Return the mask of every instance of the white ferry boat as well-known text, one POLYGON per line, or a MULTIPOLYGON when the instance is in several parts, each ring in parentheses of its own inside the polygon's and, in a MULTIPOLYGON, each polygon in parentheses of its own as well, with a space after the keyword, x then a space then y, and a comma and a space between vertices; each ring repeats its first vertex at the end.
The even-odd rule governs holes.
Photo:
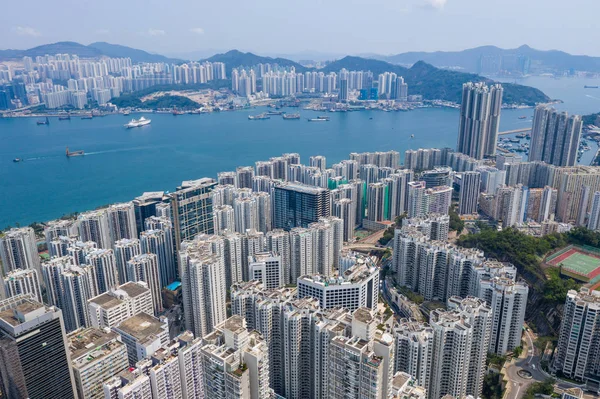
POLYGON ((140 119, 133 119, 128 123, 124 125, 127 128, 132 128, 139 127, 147 125, 151 123, 151 119, 147 119, 142 116, 140 119))

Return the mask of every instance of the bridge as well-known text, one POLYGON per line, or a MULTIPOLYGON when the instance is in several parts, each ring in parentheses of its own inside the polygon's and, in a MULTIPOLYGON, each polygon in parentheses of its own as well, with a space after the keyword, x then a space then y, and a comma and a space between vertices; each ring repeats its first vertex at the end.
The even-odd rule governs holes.
POLYGON ((498 135, 506 135, 520 133, 528 132, 532 130, 531 128, 521 128, 523 129, 518 129, 507 131, 499 132, 498 135))

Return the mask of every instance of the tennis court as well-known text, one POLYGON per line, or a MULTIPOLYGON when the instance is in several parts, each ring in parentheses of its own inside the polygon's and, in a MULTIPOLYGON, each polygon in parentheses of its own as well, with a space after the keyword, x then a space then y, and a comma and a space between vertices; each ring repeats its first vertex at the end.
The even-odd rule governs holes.
POLYGON ((563 274, 583 282, 594 282, 600 279, 600 254, 597 253, 597 249, 589 247, 582 247, 571 245, 546 258, 546 264, 553 266, 557 266, 561 268, 561 274, 563 274))

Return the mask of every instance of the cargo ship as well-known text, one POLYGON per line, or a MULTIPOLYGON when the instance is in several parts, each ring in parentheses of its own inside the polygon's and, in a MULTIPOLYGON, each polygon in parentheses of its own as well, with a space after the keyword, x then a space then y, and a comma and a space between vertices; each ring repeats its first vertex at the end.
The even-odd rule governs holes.
POLYGON ((67 146, 66 148, 66 155, 67 157, 82 156, 84 155, 84 151, 83 150, 79 150, 71 152, 67 146))
POLYGON ((142 116, 140 119, 133 119, 128 123, 123 126, 127 128, 132 128, 141 127, 147 125, 151 123, 151 119, 147 119, 142 116))
POLYGON ((300 118, 300 114, 296 113, 297 114, 283 114, 283 119, 288 120, 299 120, 300 118))
POLYGON ((263 113, 258 115, 252 116, 254 115, 249 115, 248 118, 250 120, 265 120, 270 119, 270 115, 269 117, 266 113, 263 113))
POLYGON ((327 116, 319 116, 315 118, 309 118, 308 121, 311 122, 319 122, 328 121, 331 119, 327 116))
POLYGON ((600 86, 596 85, 584 85, 584 88, 597 89, 600 87, 600 86))

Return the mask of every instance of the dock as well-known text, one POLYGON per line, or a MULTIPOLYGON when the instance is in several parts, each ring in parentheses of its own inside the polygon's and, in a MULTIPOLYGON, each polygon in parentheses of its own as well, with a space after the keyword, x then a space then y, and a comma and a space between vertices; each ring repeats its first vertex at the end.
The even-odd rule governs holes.
POLYGON ((532 130, 532 128, 521 128, 523 129, 518 129, 507 131, 499 132, 498 135, 505 135, 521 133, 528 132, 532 130))

